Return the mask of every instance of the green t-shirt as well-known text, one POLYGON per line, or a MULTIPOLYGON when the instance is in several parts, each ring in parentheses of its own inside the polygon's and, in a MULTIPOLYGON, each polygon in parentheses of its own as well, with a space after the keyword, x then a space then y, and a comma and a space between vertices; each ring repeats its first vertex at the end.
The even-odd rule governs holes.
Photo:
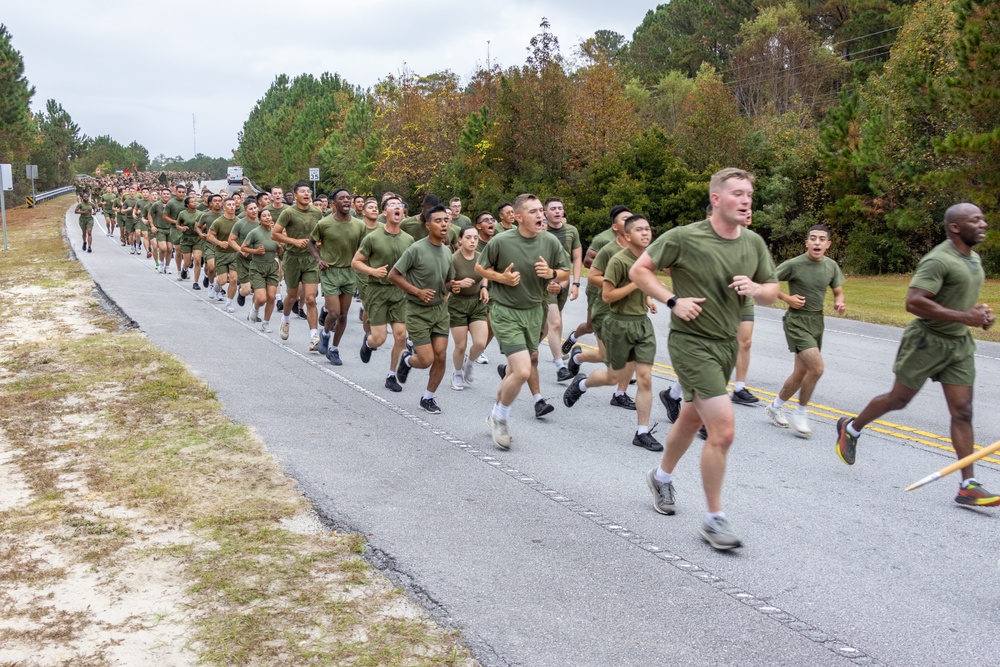
POLYGON ((595 270, 603 275, 611 258, 624 249, 613 239, 611 243, 604 245, 597 254, 591 266, 591 271, 595 270))
POLYGON ((788 281, 789 294, 805 296, 805 305, 800 309, 789 309, 789 313, 822 313, 827 288, 837 288, 844 284, 845 280, 840 268, 835 261, 828 257, 824 257, 819 261, 812 261, 806 253, 781 263, 776 271, 778 281, 788 281))
POLYGON ((366 228, 362 221, 353 217, 346 221, 339 221, 331 214, 321 219, 316 225, 312 232, 311 237, 319 246, 319 254, 322 260, 332 267, 349 268, 353 258, 359 247, 366 228))
POLYGON ((470 218, 464 215, 460 215, 456 218, 452 218, 451 225, 455 227, 460 231, 461 228, 467 226, 474 226, 470 218))
POLYGON ((138 216, 144 223, 147 219, 148 213, 151 207, 153 202, 149 200, 141 200, 141 204, 138 212, 138 216))
POLYGON ((614 230, 609 228, 601 232, 592 239, 589 249, 594 251, 595 255, 604 247, 610 243, 614 242, 616 238, 616 234, 614 230))
POLYGON ((102 205, 103 209, 107 212, 111 212, 115 204, 116 197, 113 193, 107 192, 101 196, 102 205))
POLYGON ((164 207, 162 200, 153 203, 150 208, 149 212, 152 218, 152 225, 159 231, 166 231, 168 225, 162 218, 164 207))
POLYGON ((577 249, 581 249, 582 245, 579 232, 576 227, 568 223, 565 223, 557 229, 549 227, 548 232, 557 238, 564 249, 568 260, 572 262, 573 251, 577 249))
POLYGON ((233 228, 237 222, 236 218, 228 219, 222 214, 210 225, 209 232, 214 231, 217 239, 223 243, 227 243, 226 247, 215 246, 216 253, 231 253, 235 252, 229 244, 228 246, 228 240, 233 228))
POLYGON ((400 229, 411 236, 416 241, 428 237, 428 232, 423 222, 416 216, 411 216, 403 219, 400 223, 400 229))
POLYGON ((183 231, 183 239, 187 242, 197 241, 200 237, 196 230, 196 226, 201 217, 201 213, 197 211, 192 212, 186 208, 178 214, 178 226, 186 226, 188 231, 183 231))
MULTIPOLYGON (((966 311, 975 306, 984 282, 984 273, 979 255, 973 251, 968 257, 958 251, 950 242, 945 241, 934 248, 921 259, 908 287, 923 290, 932 294, 935 302, 946 308, 958 311, 966 311)), ((917 318, 921 323, 933 332, 946 336, 956 337, 965 335, 968 331, 968 326, 960 322, 946 322, 917 318)))
MULTIPOLYGON (((637 258, 628 247, 614 254, 608 262, 603 274, 605 282, 610 282, 614 288, 623 287, 632 282, 629 277, 629 271, 637 259, 637 258)), ((645 315, 647 311, 646 296, 641 290, 636 289, 624 298, 609 304, 610 309, 613 314, 627 316, 645 315)))
POLYGON ((202 201, 197 204, 196 209, 197 211, 202 212, 209 210, 209 206, 202 201))
POLYGON ((271 238, 270 231, 259 225, 249 231, 246 236, 243 243, 253 250, 264 246, 266 252, 262 255, 250 254, 250 262, 262 264, 269 264, 275 261, 278 248, 278 243, 271 238))
POLYGON ((237 245, 242 246, 246 238, 251 231, 259 227, 259 221, 248 221, 246 218, 238 219, 238 220, 231 231, 231 234, 236 236, 237 240, 237 245))
POLYGON ((79 222, 84 224, 93 223, 93 212, 95 211, 95 207, 93 203, 88 202, 86 203, 79 203, 76 208, 80 211, 79 216, 79 222))
POLYGON ((475 266, 479 255, 478 251, 471 260, 467 259, 462 255, 461 251, 456 251, 452 257, 452 262, 454 270, 454 280, 459 281, 468 278, 473 278, 473 285, 463 288, 457 294, 461 296, 478 296, 482 282, 482 278, 475 272, 475 266))
POLYGON ((727 340, 735 337, 739 325, 742 300, 735 290, 728 287, 736 275, 746 275, 757 283, 775 283, 777 279, 773 261, 762 238, 751 230, 743 228, 737 239, 724 239, 716 233, 709 219, 673 228, 654 241, 646 251, 658 269, 669 268, 671 272, 673 291, 678 297, 702 297, 707 299, 700 304, 702 311, 694 320, 686 321, 671 315, 671 330, 718 340, 727 340))
POLYGON ((512 271, 520 272, 520 282, 516 287, 490 281, 491 299, 502 305, 517 309, 527 309, 539 306, 546 298, 546 287, 551 280, 537 277, 534 266, 540 257, 544 258, 550 267, 556 269, 569 270, 569 265, 564 250, 554 235, 541 233, 529 239, 517 232, 496 236, 488 243, 478 262, 482 267, 502 273, 513 263, 514 267, 512 271))
POLYGON ((210 209, 201 213, 198 221, 198 225, 203 233, 207 234, 212 224, 220 217, 222 217, 222 212, 215 212, 210 209))
POLYGON ((271 203, 260 212, 266 211, 270 211, 272 216, 272 220, 276 223, 281 213, 282 213, 290 208, 294 208, 294 206, 290 207, 284 204, 279 208, 275 208, 271 203))
POLYGON ((441 303, 446 293, 445 283, 453 277, 455 272, 452 262, 452 254, 447 244, 435 245, 427 238, 415 242, 407 248, 393 267, 406 278, 408 282, 420 289, 431 289, 436 292, 430 302, 424 302, 417 296, 407 293, 406 298, 412 303, 429 306, 441 303))
POLYGON ((184 202, 174 197, 167 202, 164 207, 164 214, 173 220, 179 220, 178 216, 185 208, 184 202))
MULTIPOLYGON (((310 205, 308 209, 304 211, 295 206, 283 206, 274 226, 283 227, 285 235, 293 239, 309 239, 315 227, 322 217, 321 211, 317 208, 310 205)), ((285 251, 292 255, 310 256, 308 248, 299 248, 289 244, 285 251)))
MULTIPOLYGON (((365 236, 358 250, 367 260, 368 265, 373 268, 387 267, 387 271, 393 267, 401 257, 407 248, 414 243, 413 238, 405 232, 401 231, 396 234, 389 234, 383 226, 365 236)), ((383 278, 368 276, 369 284, 392 285, 387 276, 383 278)))

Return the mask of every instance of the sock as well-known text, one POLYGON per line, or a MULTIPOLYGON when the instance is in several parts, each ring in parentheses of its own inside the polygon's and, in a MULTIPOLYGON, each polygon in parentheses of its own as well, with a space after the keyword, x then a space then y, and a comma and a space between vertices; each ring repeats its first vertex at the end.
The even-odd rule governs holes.
POLYGON ((263 320, 262 323, 264 326, 268 326, 269 324, 269 320, 263 320))
POLYGON ((807 413, 807 405, 802 405, 800 404, 796 410, 796 414, 806 415, 807 413))
POLYGON ((707 512, 705 516, 705 521, 710 522, 715 519, 725 519, 725 512, 707 512))
POLYGON ((533 394, 532 396, 534 404, 542 400, 544 400, 541 394, 533 394))
POLYGON ((626 395, 626 392, 617 390, 614 392, 614 396, 617 397, 626 395))
POLYGON ((586 379, 587 378, 585 378, 578 383, 578 387, 580 391, 585 392, 587 390, 586 379))
POLYGON ((504 406, 498 402, 494 406, 492 414, 495 419, 501 419, 505 420, 509 418, 511 411, 511 406, 504 406))
POLYGON ((960 484, 960 488, 964 489, 968 488, 972 484, 979 484, 975 478, 968 478, 970 479, 963 480, 960 484))
POLYGON ((316 336, 318 334, 318 330, 316 329, 310 329, 310 337, 316 336))
MULTIPOLYGON (((339 350, 337 346, 330 346, 330 349, 331 351, 339 353, 339 350)), ((327 335, 329 335, 328 333, 327 335)))
POLYGON ((232 299, 228 299, 227 297, 226 304, 227 307, 232 305, 233 301, 232 299))
POLYGON ((407 367, 412 367, 410 363, 410 357, 413 355, 408 355, 403 357, 403 364, 404 362, 407 367))
POLYGON ((396 375, 395 371, 391 371, 387 373, 387 379, 396 377, 396 375))
POLYGON ((860 436, 860 430, 855 430, 853 419, 846 426, 846 431, 852 436, 856 438, 860 436))
POLYGON ((736 381, 734 384, 734 390, 735 392, 739 392, 745 389, 745 382, 740 381, 736 381))
POLYGON ((366 348, 371 349, 375 349, 373 348, 372 348, 368 341, 368 337, 366 336, 363 343, 366 348))
POLYGON ((771 403, 772 407, 776 408, 780 408, 784 405, 785 401, 784 401, 778 397, 775 397, 771 403))
POLYGON ((571 333, 568 337, 568 339, 570 343, 575 343, 577 340, 577 336, 576 338, 575 332, 571 332, 571 333))
POLYGON ((282 315, 282 322, 285 323, 289 323, 290 321, 290 316, 284 315, 282 315))
POLYGON ((565 367, 565 363, 562 359, 561 357, 560 357, 553 360, 557 368, 557 369, 561 369, 565 367))
POLYGON ((463 377, 463 372, 459 370, 455 370, 453 376, 457 379, 462 379, 463 377))
POLYGON ((668 391, 670 397, 675 400, 679 400, 682 396, 682 390, 681 386, 679 382, 675 382, 668 391))
POLYGON ((654 474, 654 478, 659 482, 664 484, 672 482, 672 474, 665 472, 658 466, 655 470, 654 474))
POLYGON ((422 400, 428 400, 434 398, 435 394, 433 392, 429 391, 425 391, 423 395, 422 400))
POLYGON ((639 425, 636 432, 638 435, 644 434, 649 432, 649 428, 648 425, 639 425))
POLYGON ((578 353, 572 357, 573 362, 578 365, 582 365, 582 360, 581 362, 580 358, 582 355, 582 353, 578 353))

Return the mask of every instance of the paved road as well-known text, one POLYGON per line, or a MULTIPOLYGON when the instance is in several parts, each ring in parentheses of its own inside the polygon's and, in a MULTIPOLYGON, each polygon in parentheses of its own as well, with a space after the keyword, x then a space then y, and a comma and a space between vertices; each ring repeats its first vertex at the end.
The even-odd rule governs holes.
MULTIPOLYGON (((997 542, 1000 528, 997 510, 971 510, 953 505, 954 477, 906 495, 902 488, 954 459, 947 447, 948 422, 939 388, 930 385, 906 411, 890 415, 888 425, 866 431, 855 467, 844 466, 833 453, 834 420, 888 388, 899 329, 828 318, 825 376, 817 390, 813 440, 800 440, 768 424, 761 408, 737 406, 737 434, 726 483, 727 512, 747 545, 737 553, 714 553, 696 534, 704 509, 695 451, 677 470, 680 513, 670 518, 653 512, 643 476, 659 457, 630 445, 634 414, 607 406, 610 390, 591 390, 572 411, 563 407, 551 363, 543 363, 543 393, 561 404, 544 422, 533 419, 529 400, 522 394, 511 417, 516 446, 507 453, 494 448, 483 423, 494 398, 499 350, 490 347, 490 366, 478 366, 475 387, 455 393, 444 382, 438 396, 444 414, 430 417, 416 408, 427 374, 415 370, 402 395, 383 389, 388 351, 377 351, 368 366, 359 362, 360 328, 353 309, 342 349, 346 365, 336 368, 307 350, 307 324, 295 318, 288 343, 252 330, 242 309, 232 316, 173 276, 156 275, 146 259, 131 256, 101 232, 99 217, 95 252, 80 257, 95 280, 155 344, 179 357, 212 386, 231 418, 254 427, 325 518, 366 534, 377 561, 441 619, 460 628, 475 654, 487 665, 933 665, 1000 662, 997 542)), ((750 386, 762 396, 772 395, 791 368, 777 311, 758 307, 750 386)), ((999 439, 1000 345, 980 344, 976 408, 978 443, 999 439)), ((664 344, 658 358, 654 391, 664 388, 673 374, 664 344)), ((1000 486, 998 464, 981 465, 978 476, 989 489, 1000 486)), ((565 318, 573 326, 583 317, 584 305, 569 303, 565 318)), ((74 215, 67 214, 67 228, 77 254, 80 246, 74 215)), ((667 316, 655 317, 659 341, 665 341, 667 316)), ((654 406, 660 438, 667 429, 663 410, 654 406)))

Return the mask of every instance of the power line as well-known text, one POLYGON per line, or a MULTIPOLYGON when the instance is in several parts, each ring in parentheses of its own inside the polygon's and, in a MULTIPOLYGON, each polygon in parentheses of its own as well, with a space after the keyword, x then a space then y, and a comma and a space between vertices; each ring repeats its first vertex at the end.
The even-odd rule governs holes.
MULTIPOLYGON (((893 43, 888 43, 879 46, 854 52, 842 57, 837 55, 839 62, 856 62, 883 55, 887 55, 890 51, 893 43), (886 48, 889 47, 883 52, 862 58, 853 58, 855 55, 878 49, 886 48)), ((725 82, 725 85, 732 86, 749 81, 774 77, 794 72, 809 67, 806 63, 789 68, 779 70, 775 72, 765 72, 754 74, 744 78, 733 81, 725 82)), ((820 65, 816 69, 821 70, 836 66, 838 66, 832 62, 825 65, 820 65)))

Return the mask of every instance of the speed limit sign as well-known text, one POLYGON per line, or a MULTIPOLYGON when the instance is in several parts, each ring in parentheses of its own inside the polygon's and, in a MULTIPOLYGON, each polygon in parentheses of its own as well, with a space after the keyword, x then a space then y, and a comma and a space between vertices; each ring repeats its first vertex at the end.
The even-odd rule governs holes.
POLYGON ((309 168, 309 180, 315 182, 320 180, 320 173, 319 168, 309 168))

